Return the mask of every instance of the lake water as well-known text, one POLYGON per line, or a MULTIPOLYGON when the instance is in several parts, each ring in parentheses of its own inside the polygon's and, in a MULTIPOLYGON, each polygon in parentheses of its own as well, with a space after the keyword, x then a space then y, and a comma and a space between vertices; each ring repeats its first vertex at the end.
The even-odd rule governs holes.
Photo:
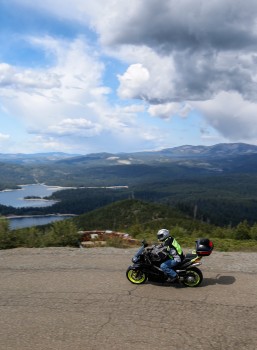
MULTIPOLYGON (((0 191, 0 204, 7 206, 11 206, 16 208, 27 207, 43 207, 50 206, 56 203, 56 201, 43 199, 43 197, 49 197, 53 193, 59 190, 69 189, 68 188, 55 186, 49 186, 42 184, 31 184, 20 186, 20 189, 0 191), (40 197, 39 199, 27 200, 23 198, 33 196, 40 197)), ((58 221, 72 217, 68 215, 66 216, 60 215, 51 215, 47 216, 41 216, 13 218, 8 219, 10 220, 10 229, 28 227, 47 224, 56 221, 58 221)))
POLYGON ((42 197, 40 198, 51 196, 51 194, 59 190, 65 189, 65 188, 54 186, 47 186, 43 184, 32 184, 28 185, 22 185, 20 189, 0 191, 0 204, 17 208, 26 207, 43 207, 50 206, 56 203, 56 201, 52 200, 36 199, 38 200, 28 200, 24 199, 25 197, 32 196, 42 197))
POLYGON ((10 227, 10 229, 17 229, 21 228, 37 226, 44 225, 58 221, 64 220, 72 217, 74 216, 66 215, 53 215, 49 216, 43 216, 25 217, 21 217, 17 218, 17 217, 9 219, 10 227))

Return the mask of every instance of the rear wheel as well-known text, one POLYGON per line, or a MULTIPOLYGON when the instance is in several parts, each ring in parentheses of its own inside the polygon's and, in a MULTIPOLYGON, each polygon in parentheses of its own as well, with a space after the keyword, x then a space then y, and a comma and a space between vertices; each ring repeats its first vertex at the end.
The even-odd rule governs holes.
POLYGON ((200 285, 203 279, 203 277, 202 273, 198 268, 194 267, 190 269, 189 268, 186 272, 186 274, 184 277, 183 284, 188 287, 196 287, 200 285))
POLYGON ((129 281, 134 284, 142 284, 146 282, 147 278, 145 273, 140 270, 132 269, 133 268, 128 268, 126 275, 129 281))

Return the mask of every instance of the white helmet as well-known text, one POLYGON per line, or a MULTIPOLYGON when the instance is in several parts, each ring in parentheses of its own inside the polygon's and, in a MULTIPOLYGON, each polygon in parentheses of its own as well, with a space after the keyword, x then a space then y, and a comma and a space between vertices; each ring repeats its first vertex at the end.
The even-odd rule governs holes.
POLYGON ((165 229, 160 229, 157 233, 157 237, 159 241, 163 241, 169 237, 170 235, 170 234, 169 230, 165 229))

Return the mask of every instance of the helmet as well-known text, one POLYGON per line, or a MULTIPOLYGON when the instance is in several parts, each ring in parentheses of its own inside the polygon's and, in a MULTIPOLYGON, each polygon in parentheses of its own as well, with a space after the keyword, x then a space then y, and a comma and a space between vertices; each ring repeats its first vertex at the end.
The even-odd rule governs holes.
POLYGON ((158 240, 163 241, 170 236, 170 234, 169 230, 165 229, 161 229, 157 232, 157 236, 158 240))

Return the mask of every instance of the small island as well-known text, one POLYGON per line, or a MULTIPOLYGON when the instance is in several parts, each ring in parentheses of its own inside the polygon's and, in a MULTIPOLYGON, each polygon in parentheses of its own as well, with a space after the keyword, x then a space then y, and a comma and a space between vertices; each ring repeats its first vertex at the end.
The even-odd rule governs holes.
POLYGON ((39 196, 26 196, 25 195, 24 200, 40 200, 43 198, 39 196))
MULTIPOLYGON (((32 196, 34 195, 30 196, 27 196, 23 197, 23 200, 28 201, 39 201, 50 202, 53 200, 48 198, 49 197, 32 196)), ((56 200, 55 202, 57 202, 56 200)))

